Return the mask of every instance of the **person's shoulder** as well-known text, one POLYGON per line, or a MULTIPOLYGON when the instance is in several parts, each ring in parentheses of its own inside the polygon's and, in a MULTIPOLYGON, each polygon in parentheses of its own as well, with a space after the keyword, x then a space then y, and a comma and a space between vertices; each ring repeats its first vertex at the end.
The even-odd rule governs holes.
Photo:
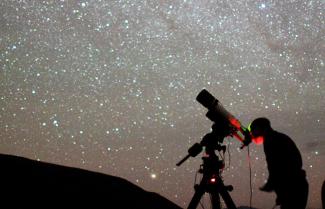
POLYGON ((276 131, 277 130, 272 130, 272 133, 275 135, 286 137, 290 137, 288 135, 282 132, 276 131))
POLYGON ((286 140, 287 141, 292 141, 292 139, 286 134, 278 131, 272 130, 272 135, 273 137, 278 139, 282 141, 286 140))

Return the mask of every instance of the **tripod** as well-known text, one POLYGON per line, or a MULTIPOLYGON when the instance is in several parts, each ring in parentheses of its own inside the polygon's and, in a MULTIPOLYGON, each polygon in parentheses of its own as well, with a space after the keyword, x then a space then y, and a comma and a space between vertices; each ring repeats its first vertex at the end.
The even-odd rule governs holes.
MULTIPOLYGON (((223 169, 224 165, 223 161, 219 159, 215 152, 216 150, 221 151, 222 149, 225 153, 226 147, 227 146, 223 146, 219 143, 223 140, 224 133, 220 133, 213 131, 204 136, 200 144, 196 142, 188 151, 189 154, 182 160, 175 165, 179 166, 186 160, 190 157, 194 157, 198 155, 202 150, 203 145, 205 148, 205 155, 206 156, 202 157, 203 163, 200 167, 199 173, 204 174, 200 183, 194 186, 195 190, 194 195, 189 204, 188 209, 196 209, 202 197, 206 192, 210 194, 211 200, 211 204, 213 209, 221 209, 220 200, 220 196, 224 201, 228 209, 237 209, 231 197, 228 192, 233 190, 233 187, 231 185, 225 186, 221 177, 220 171, 223 169)), ((215 124, 212 129, 215 130, 216 126, 215 124)))
POLYGON ((189 204, 188 209, 196 209, 201 199, 205 192, 209 193, 210 195, 212 207, 214 209, 221 209, 220 195, 222 197, 228 209, 237 209, 231 197, 228 192, 233 190, 233 187, 231 185, 225 186, 222 179, 220 175, 220 170, 224 167, 223 161, 219 160, 218 156, 215 154, 214 150, 206 149, 206 156, 202 157, 203 163, 200 168, 199 172, 203 174, 202 180, 201 180, 200 184, 197 184, 193 187, 195 188, 195 192, 189 204))

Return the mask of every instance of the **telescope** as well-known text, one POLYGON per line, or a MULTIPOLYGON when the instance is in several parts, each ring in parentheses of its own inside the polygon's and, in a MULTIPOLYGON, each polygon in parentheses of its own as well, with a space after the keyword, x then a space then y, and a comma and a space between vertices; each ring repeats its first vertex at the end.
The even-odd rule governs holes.
POLYGON ((189 154, 185 157, 178 163, 175 165, 179 166, 190 157, 194 157, 198 155, 202 151, 202 147, 213 146, 217 151, 223 147, 219 144, 223 143, 223 139, 228 136, 234 137, 239 140, 242 144, 241 149, 247 146, 251 143, 251 138, 248 129, 243 126, 237 118, 236 118, 224 108, 222 104, 211 94, 205 89, 203 89, 196 98, 198 102, 208 109, 206 116, 209 119, 214 123, 212 127, 212 132, 203 137, 201 143, 195 143, 188 151, 189 154))
POLYGON ((214 151, 223 151, 224 154, 226 150, 226 146, 222 145, 224 138, 228 136, 234 137, 243 143, 242 144, 241 149, 246 146, 252 141, 248 129, 243 126, 238 119, 237 119, 223 107, 221 103, 211 94, 207 90, 203 89, 196 98, 198 102, 208 109, 206 116, 215 123, 212 126, 212 131, 203 137, 200 143, 196 143, 188 149, 188 155, 175 165, 179 166, 190 157, 196 157, 205 147, 205 155, 202 157, 203 163, 200 167, 199 172, 203 174, 200 184, 195 184, 194 188, 195 192, 188 206, 188 209, 196 209, 204 193, 209 193, 211 198, 211 204, 213 209, 221 209, 221 198, 223 199, 228 209, 236 209, 236 205, 228 192, 233 190, 233 186, 224 184, 221 176, 221 172, 224 167, 224 159, 220 160, 214 151))
POLYGON ((213 209, 221 209, 220 203, 221 205, 220 197, 223 199, 228 209, 236 209, 236 206, 228 192, 234 190, 231 185, 225 186, 220 174, 224 167, 224 161, 219 159, 215 152, 216 151, 223 151, 224 154, 226 150, 226 146, 222 145, 224 138, 228 136, 237 138, 242 144, 241 149, 246 146, 252 141, 248 129, 243 126, 238 119, 237 119, 223 107, 221 103, 211 94, 207 90, 203 89, 196 98, 198 102, 208 109, 207 115, 205 116, 215 123, 212 126, 212 131, 203 137, 200 143, 196 143, 188 149, 188 155, 175 165, 179 166, 190 157, 196 157, 205 147, 205 156, 202 157, 203 163, 200 167, 199 173, 204 174, 200 183, 194 186, 195 190, 194 195, 189 204, 188 209, 195 209, 199 203, 202 196, 205 192, 209 193, 211 198, 211 204, 213 209))
POLYGON ((204 88, 198 95, 196 99, 198 102, 208 109, 208 112, 206 113, 206 117, 210 119, 212 121, 217 125, 219 125, 219 130, 223 132, 224 133, 224 137, 229 136, 233 136, 237 138, 238 140, 247 145, 249 142, 249 137, 247 128, 241 125, 240 121, 237 119, 223 107, 221 103, 211 94, 206 90, 204 88), (245 139, 241 138, 243 137, 238 134, 239 131, 245 138, 245 139))

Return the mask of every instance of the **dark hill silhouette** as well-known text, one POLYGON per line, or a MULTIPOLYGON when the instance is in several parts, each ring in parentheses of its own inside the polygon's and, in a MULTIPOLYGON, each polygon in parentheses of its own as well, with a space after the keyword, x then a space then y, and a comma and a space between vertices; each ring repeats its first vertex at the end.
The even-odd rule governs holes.
POLYGON ((81 169, 63 166, 42 162, 31 160, 26 158, 9 155, 0 154, 0 164, 1 168, 0 175, 0 208, 69 208, 86 208, 101 208, 134 209, 181 209, 177 205, 155 193, 148 192, 133 184, 121 178, 81 169))

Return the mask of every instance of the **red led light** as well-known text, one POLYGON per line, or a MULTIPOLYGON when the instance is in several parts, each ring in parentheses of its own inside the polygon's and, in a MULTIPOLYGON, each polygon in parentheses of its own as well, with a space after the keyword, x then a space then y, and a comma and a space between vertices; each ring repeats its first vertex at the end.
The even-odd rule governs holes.
POLYGON ((213 176, 210 180, 211 183, 215 183, 216 182, 216 178, 214 177, 213 176))
POLYGON ((231 124, 238 129, 240 129, 241 125, 239 121, 235 118, 231 118, 230 121, 231 124))
POLYGON ((264 140, 263 136, 259 136, 259 137, 252 138, 252 140, 255 144, 259 145, 263 144, 264 140))

